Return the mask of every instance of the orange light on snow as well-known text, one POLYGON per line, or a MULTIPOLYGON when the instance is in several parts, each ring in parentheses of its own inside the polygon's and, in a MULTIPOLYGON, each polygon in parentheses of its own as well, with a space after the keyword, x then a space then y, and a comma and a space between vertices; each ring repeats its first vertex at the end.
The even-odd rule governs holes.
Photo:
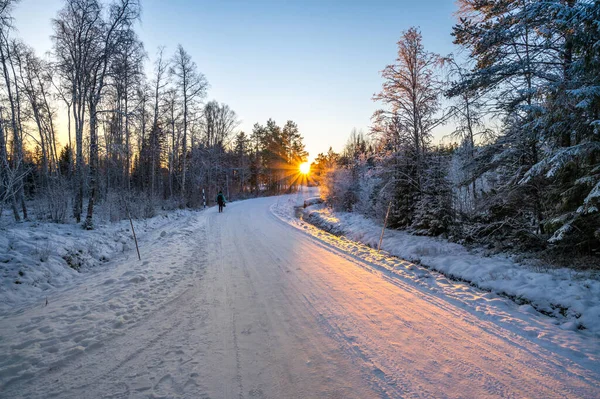
POLYGON ((299 168, 301 173, 305 175, 307 175, 310 171, 310 164, 307 162, 303 162, 305 163, 300 164, 299 168))

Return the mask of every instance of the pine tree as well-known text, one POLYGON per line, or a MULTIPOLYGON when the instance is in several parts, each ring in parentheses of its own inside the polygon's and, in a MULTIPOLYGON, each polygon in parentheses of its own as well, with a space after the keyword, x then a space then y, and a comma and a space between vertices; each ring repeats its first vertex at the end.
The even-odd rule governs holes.
POLYGON ((436 235, 447 234, 452 226, 453 218, 452 188, 448 176, 449 167, 451 156, 455 149, 451 147, 448 148, 440 147, 427 153, 427 166, 423 180, 423 193, 415 208, 414 218, 411 227, 417 234, 438 236, 436 235))
POLYGON ((580 250, 587 251, 600 247, 596 227, 597 189, 600 179, 597 168, 600 151, 594 120, 598 120, 598 41, 600 36, 595 22, 599 14, 597 3, 572 0, 540 1, 536 0, 475 1, 465 0, 461 2, 463 15, 454 29, 455 42, 465 47, 476 64, 472 72, 465 75, 450 91, 455 95, 482 90, 493 94, 498 100, 497 115, 503 122, 501 136, 481 153, 488 159, 479 170, 479 176, 493 172, 498 178, 493 192, 486 193, 489 210, 488 215, 496 215, 489 221, 503 227, 495 232, 508 230, 529 237, 549 238, 548 243, 565 245, 571 249, 578 247, 572 243, 581 243, 580 250))

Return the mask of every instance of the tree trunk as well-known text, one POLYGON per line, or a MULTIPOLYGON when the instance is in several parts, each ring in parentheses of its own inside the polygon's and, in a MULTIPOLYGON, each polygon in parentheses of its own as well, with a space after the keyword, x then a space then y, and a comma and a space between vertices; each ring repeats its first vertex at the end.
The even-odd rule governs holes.
POLYGON ((71 134, 71 103, 67 103, 68 125, 68 145, 70 149, 69 153, 68 166, 68 170, 69 180, 73 172, 73 148, 71 134))
POLYGON ((3 121, 2 109, 0 106, 0 182, 6 191, 5 197, 2 199, 10 198, 10 204, 13 215, 16 221, 20 221, 20 216, 18 211, 16 199, 9 175, 10 166, 8 160, 6 145, 5 131, 3 121))
POLYGON ((183 128, 182 157, 183 157, 182 162, 182 175, 181 192, 184 199, 185 197, 186 170, 187 150, 187 118, 188 110, 187 97, 185 93, 185 88, 184 91, 184 105, 183 124, 184 124, 183 128))
MULTIPOLYGON (((17 175, 19 174, 22 152, 21 154, 20 136, 18 127, 15 103, 15 99, 13 97, 9 72, 7 66, 7 57, 9 57, 8 50, 8 43, 3 34, 0 41, 0 59, 2 63, 3 72, 5 80, 7 93, 11 111, 11 122, 13 133, 13 146, 14 150, 13 157, 13 166, 16 170, 17 175), (6 43, 7 48, 5 54, 3 43, 6 43)), ((18 192, 22 190, 20 188, 16 194, 14 190, 14 184, 19 184, 16 182, 12 182, 11 186, 12 188, 11 203, 13 210, 15 221, 19 222, 21 219, 17 209, 17 200, 18 192)), ((24 216, 26 219, 26 210, 24 207, 24 216)))
POLYGON ((83 206, 84 175, 83 164, 83 127, 85 112, 83 102, 78 98, 84 94, 79 90, 73 92, 73 111, 75 124, 76 146, 76 161, 75 165, 76 185, 76 195, 74 207, 74 216, 77 223, 80 223, 83 206), (79 92, 79 96, 76 94, 79 92))
POLYGON ((93 218, 94 204, 97 192, 98 170, 98 148, 97 125, 97 116, 95 99, 90 101, 90 124, 89 128, 90 132, 90 157, 89 161, 90 177, 90 193, 88 201, 87 213, 86 217, 85 226, 86 229, 93 229, 93 218))

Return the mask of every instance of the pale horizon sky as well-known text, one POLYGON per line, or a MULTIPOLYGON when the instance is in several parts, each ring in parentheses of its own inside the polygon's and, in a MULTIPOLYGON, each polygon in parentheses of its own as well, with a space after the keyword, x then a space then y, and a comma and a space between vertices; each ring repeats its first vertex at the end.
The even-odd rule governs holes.
MULTIPOLYGON (((143 9, 141 20, 136 29, 149 57, 147 64, 150 69, 158 47, 164 46, 169 57, 180 43, 190 54, 210 84, 206 100, 216 100, 229 105, 237 114, 241 122, 239 129, 249 133, 256 122, 263 124, 271 117, 281 126, 288 120, 296 121, 312 159, 332 146, 335 151, 341 150, 353 127, 368 132, 371 115, 379 106, 370 99, 381 87, 380 71, 395 59, 397 42, 403 32, 412 26, 420 27, 426 49, 444 55, 455 51, 450 34, 456 7, 452 0, 404 1, 353 1, 329 0, 283 1, 269 0, 243 1, 141 0, 143 9)), ((52 19, 63 6, 65 0, 20 0, 14 11, 16 35, 33 47, 39 55, 51 50, 52 19)), ((449 131, 442 127, 437 138, 449 131)))

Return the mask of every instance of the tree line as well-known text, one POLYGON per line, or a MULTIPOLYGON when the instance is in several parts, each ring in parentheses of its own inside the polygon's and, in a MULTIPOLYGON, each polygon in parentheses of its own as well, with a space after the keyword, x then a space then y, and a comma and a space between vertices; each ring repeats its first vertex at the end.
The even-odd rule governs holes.
POLYGON ((389 225, 427 235, 445 235, 461 242, 480 242, 499 249, 541 249, 571 253, 594 254, 600 249, 600 38, 600 2, 587 0, 460 0, 457 21, 452 30, 453 41, 459 50, 456 56, 441 56, 425 50, 420 30, 412 28, 405 31, 399 41, 396 61, 382 70, 383 88, 372 98, 383 106, 373 116, 370 132, 366 135, 355 132, 341 154, 320 154, 314 167, 321 180, 327 200, 337 208, 382 218, 391 203, 389 225), (445 124, 453 128, 451 145, 434 145, 432 134, 435 128, 445 124))
POLYGON ((188 52, 180 44, 171 55, 163 48, 157 49, 152 70, 145 70, 144 65, 148 55, 134 28, 140 19, 141 5, 139 0, 115 0, 109 4, 96 0, 65 0, 62 8, 53 19, 52 51, 47 59, 38 56, 32 48, 15 36, 12 13, 20 0, 0 0, 0 57, 2 80, 0 87, 0 209, 9 208, 17 221, 29 218, 31 206, 39 218, 65 222, 71 217, 86 228, 93 228, 97 204, 101 204, 111 221, 123 218, 128 212, 140 217, 152 216, 156 207, 199 207, 204 194, 210 201, 220 189, 233 197, 279 193, 293 187, 298 163, 306 159, 303 140, 295 123, 290 121, 280 128, 272 119, 264 125, 256 124, 250 135, 238 131, 239 121, 235 112, 226 104, 206 100, 209 84, 188 52), (66 132, 59 131, 59 119, 66 120, 66 132))

